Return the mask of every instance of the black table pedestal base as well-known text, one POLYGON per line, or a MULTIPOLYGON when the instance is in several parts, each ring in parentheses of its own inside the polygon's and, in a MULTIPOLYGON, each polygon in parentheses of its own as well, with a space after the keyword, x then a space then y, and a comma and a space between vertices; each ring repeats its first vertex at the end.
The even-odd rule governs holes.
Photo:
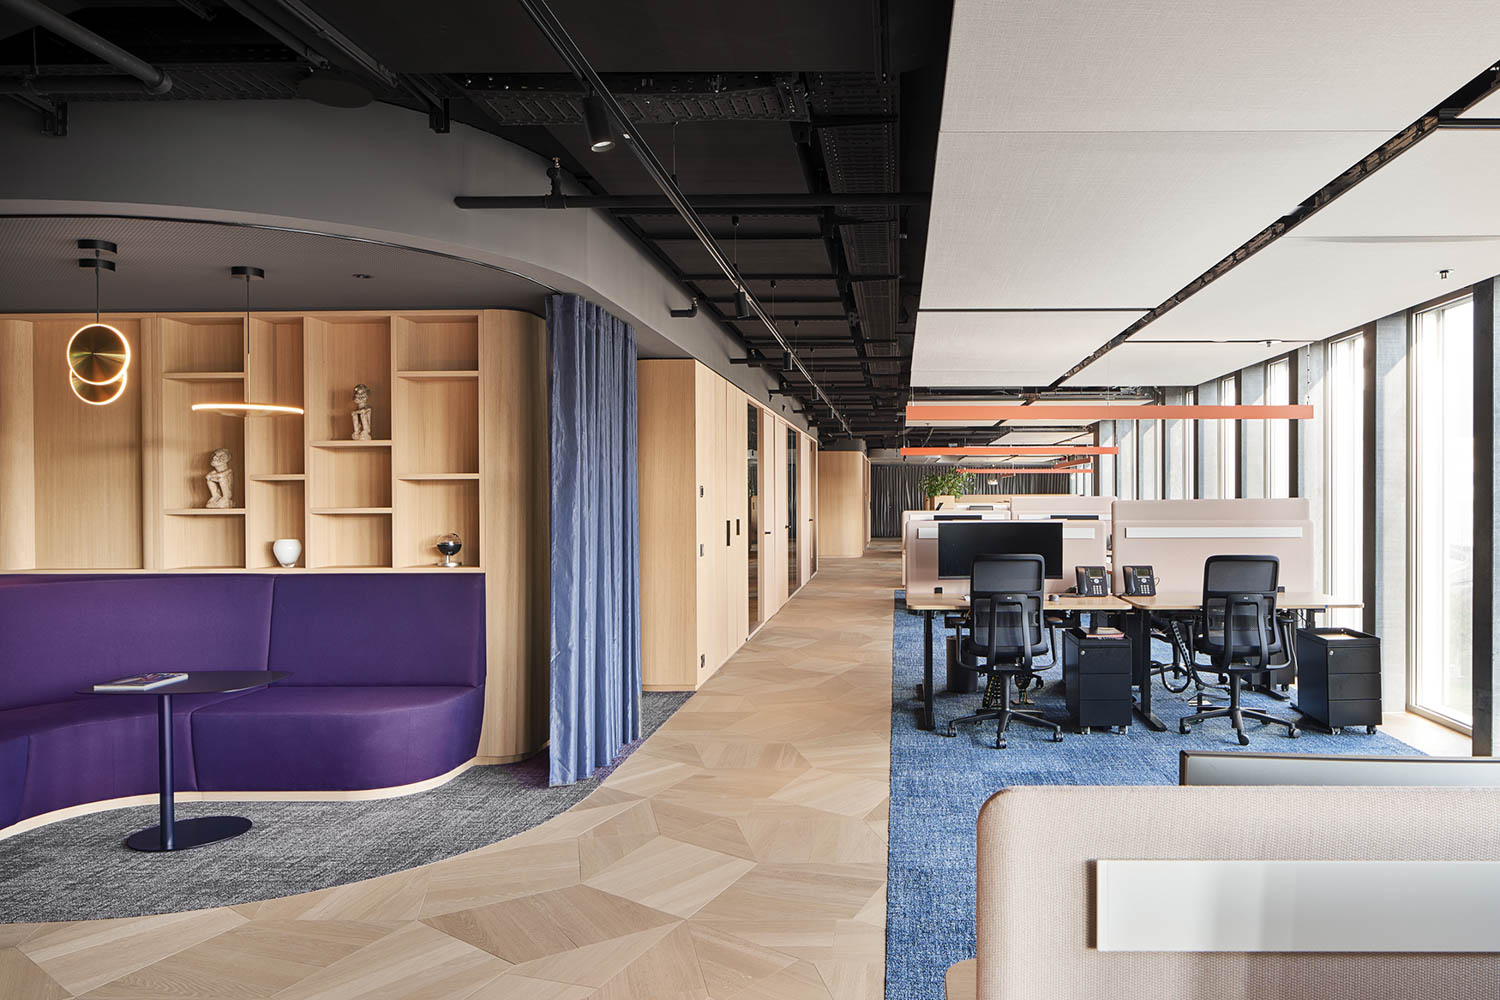
POLYGON ((155 826, 141 830, 129 836, 124 843, 134 851, 155 852, 184 850, 236 837, 248 831, 252 826, 252 821, 247 818, 235 816, 212 816, 177 821, 172 824, 172 845, 162 845, 161 826, 155 826))

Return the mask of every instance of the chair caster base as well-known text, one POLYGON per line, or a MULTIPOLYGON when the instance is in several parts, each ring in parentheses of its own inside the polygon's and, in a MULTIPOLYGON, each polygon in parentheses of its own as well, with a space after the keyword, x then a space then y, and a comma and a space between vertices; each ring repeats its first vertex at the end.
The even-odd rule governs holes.
POLYGON ((1062 733, 1059 731, 1054 733, 1050 740, 1053 742, 1058 743, 1062 742, 1064 738, 1062 733))
POLYGON ((1251 743, 1249 737, 1243 733, 1237 733, 1240 746, 1247 746, 1251 743))
POLYGON ((1290 726, 1288 729, 1288 738, 1295 739, 1299 737, 1301 731, 1295 726, 1290 726))
POLYGON ((1179 733, 1182 735, 1187 735, 1191 733, 1191 727, 1184 723, 1179 723, 1179 733))

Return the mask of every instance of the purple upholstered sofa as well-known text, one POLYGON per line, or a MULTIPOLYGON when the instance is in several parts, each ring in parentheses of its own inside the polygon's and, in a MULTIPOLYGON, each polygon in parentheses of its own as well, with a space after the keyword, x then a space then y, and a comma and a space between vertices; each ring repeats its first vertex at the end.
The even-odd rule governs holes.
POLYGON ((273 686, 235 695, 186 696, 175 699, 176 783, 180 790, 245 791, 330 791, 397 786, 442 775, 475 755, 480 732, 485 664, 483 576, 476 574, 243 574, 0 576, 0 827, 67 806, 157 791, 156 698, 76 693, 93 683, 144 670, 238 669, 291 671, 293 676, 273 686))

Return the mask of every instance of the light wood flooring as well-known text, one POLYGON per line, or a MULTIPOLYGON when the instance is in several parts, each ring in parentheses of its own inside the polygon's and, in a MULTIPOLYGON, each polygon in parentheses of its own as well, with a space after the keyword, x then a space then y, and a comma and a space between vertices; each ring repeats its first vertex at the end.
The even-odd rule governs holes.
POLYGON ((364 997, 469 1000, 876 1000, 883 996, 890 713, 891 589, 899 584, 899 556, 888 548, 861 560, 823 560, 822 571, 681 709, 586 800, 538 828, 485 849, 372 881, 260 903, 166 916, 0 927, 0 999, 19 1000, 87 997, 93 1000, 301 1000, 364 997))
MULTIPOLYGON (((363 998, 447 1000, 876 1000, 883 995, 889 756, 891 589, 900 583, 896 550, 881 544, 863 560, 824 560, 822 572, 588 799, 546 824, 480 851, 371 881, 262 903, 157 917, 0 927, 0 999, 15 1000, 88 997, 94 1000, 293 1000, 363 998)), ((1466 739, 1411 714, 1388 714, 1390 732, 1430 753, 1465 753, 1466 739)))

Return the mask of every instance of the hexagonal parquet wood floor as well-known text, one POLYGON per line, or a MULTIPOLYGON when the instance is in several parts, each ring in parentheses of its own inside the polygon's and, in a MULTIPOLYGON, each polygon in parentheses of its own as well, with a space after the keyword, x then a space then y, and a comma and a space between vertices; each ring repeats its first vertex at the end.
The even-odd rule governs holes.
POLYGON ((893 552, 884 549, 861 560, 824 560, 821 572, 587 800, 529 832, 472 853, 370 881, 261 903, 156 917, 0 927, 0 996, 9 1000, 87 997, 93 1000, 206 1000, 348 998, 451 998, 455 1000, 850 1000, 882 997, 890 744, 891 591, 900 573, 893 552))

